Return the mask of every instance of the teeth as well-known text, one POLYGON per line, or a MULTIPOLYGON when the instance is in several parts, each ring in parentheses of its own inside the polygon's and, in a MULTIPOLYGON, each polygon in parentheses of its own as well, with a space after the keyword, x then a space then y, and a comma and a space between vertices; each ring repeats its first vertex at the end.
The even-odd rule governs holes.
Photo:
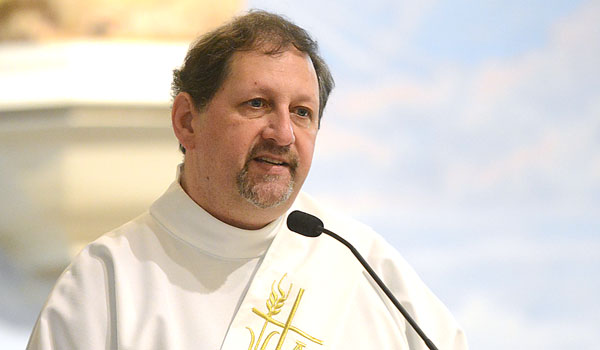
POLYGON ((262 158, 257 158, 261 161, 276 165, 282 165, 285 163, 274 159, 268 158, 264 158, 260 157, 262 158))

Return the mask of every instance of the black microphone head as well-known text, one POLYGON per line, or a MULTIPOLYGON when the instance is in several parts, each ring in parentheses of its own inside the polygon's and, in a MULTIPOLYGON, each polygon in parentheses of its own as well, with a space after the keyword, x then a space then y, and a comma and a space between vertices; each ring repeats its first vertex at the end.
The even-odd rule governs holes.
POLYGON ((318 218, 310 214, 300 211, 296 210, 289 214, 287 221, 287 225, 290 230, 305 236, 310 237, 315 237, 319 236, 322 232, 324 225, 322 221, 318 218))

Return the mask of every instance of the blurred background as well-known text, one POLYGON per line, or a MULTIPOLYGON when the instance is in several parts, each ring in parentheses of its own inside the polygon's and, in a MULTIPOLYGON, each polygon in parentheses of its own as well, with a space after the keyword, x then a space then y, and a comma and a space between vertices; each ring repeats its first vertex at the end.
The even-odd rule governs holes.
POLYGON ((338 206, 375 228, 403 254, 466 329, 471 349, 596 349, 600 336, 600 39, 600 1, 572 0, 483 1, 443 0, 405 1, 337 1, 61 0, 0 0, 0 349, 23 349, 38 313, 56 278, 83 245, 144 211, 171 183, 181 156, 169 126, 171 71, 181 64, 189 43, 198 35, 250 8, 262 8, 282 14, 304 27, 316 37, 338 83, 325 114, 306 191, 327 204, 338 206))

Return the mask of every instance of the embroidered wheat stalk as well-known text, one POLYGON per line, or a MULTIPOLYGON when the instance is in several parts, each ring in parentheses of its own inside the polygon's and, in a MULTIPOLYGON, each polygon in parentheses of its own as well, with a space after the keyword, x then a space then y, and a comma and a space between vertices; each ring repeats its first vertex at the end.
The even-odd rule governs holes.
POLYGON ((292 285, 291 283, 287 294, 281 287, 281 283, 286 276, 286 273, 280 281, 277 286, 279 294, 278 296, 275 290, 275 281, 273 281, 272 287, 272 291, 266 303, 267 308, 269 316, 277 315, 281 310, 291 291, 292 285))
MULTIPOLYGON (((277 315, 281 310, 290 294, 293 284, 291 284, 286 294, 281 287, 281 283, 288 274, 284 274, 277 286, 277 292, 275 289, 275 281, 273 281, 271 292, 270 296, 266 302, 266 306, 268 311, 267 315, 270 316, 277 315)), ((255 344, 255 350, 258 349, 259 344, 268 324, 268 321, 265 321, 257 341, 255 344)))

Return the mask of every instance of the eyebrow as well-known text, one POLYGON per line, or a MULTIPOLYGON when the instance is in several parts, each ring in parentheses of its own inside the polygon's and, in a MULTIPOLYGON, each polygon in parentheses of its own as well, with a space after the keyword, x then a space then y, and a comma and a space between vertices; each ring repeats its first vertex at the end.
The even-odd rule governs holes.
MULTIPOLYGON (((314 95, 307 93, 300 92, 296 95, 292 97, 294 101, 301 101, 305 103, 312 103, 316 104, 318 109, 319 99, 319 94, 314 95)), ((278 91, 278 89, 266 86, 255 81, 250 91, 257 91, 266 94, 270 94, 278 91)))

